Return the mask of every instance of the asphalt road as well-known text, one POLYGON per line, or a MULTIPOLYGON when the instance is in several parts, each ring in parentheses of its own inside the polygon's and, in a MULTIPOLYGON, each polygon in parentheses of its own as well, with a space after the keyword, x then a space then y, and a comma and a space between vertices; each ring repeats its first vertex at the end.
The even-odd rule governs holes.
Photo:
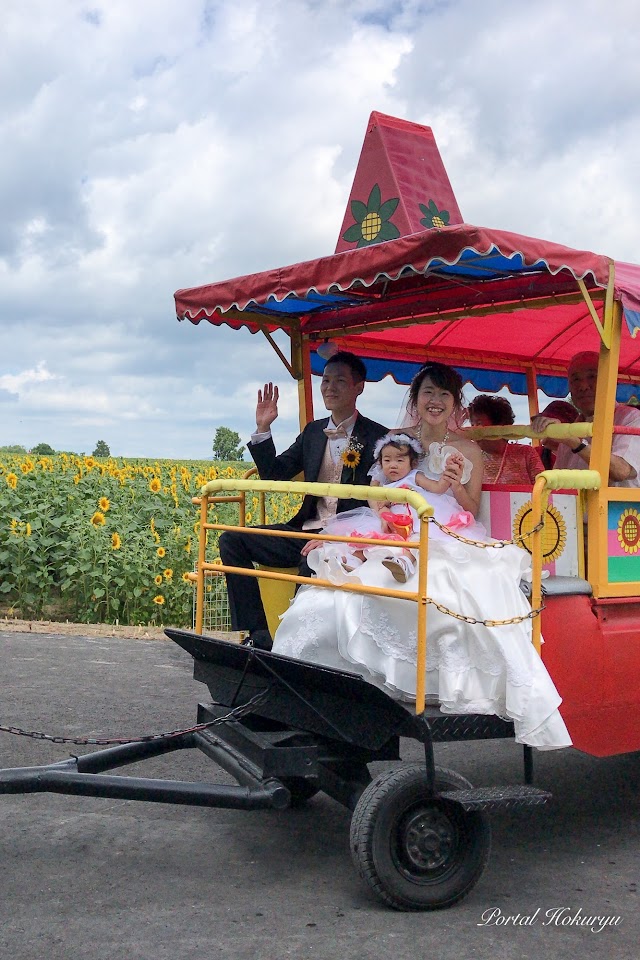
MULTIPOLYGON (((324 795, 316 796, 304 809, 279 812, 248 812, 52 795, 0 796, 0 957, 15 960, 191 960, 250 960, 436 957, 440 960, 592 960, 636 960, 640 954, 638 901, 640 830, 638 796, 640 753, 600 761, 569 750, 536 755, 536 782, 555 794, 551 808, 525 816, 493 818, 493 850, 486 872, 468 897, 452 909, 428 913, 400 913, 388 909, 373 899, 356 874, 349 857, 349 812, 324 795), (606 918, 604 929, 580 921, 597 916, 606 918)), ((1 695, 0 723, 67 736, 133 736, 190 726, 207 689, 193 681, 191 657, 170 642, 9 633, 0 633, 1 695)), ((514 783, 521 779, 521 751, 509 741, 439 746, 436 761, 465 775, 476 785, 514 783)), ((228 783, 228 778, 200 753, 183 751, 117 772, 228 783)), ((53 762, 86 750, 0 733, 0 767, 11 767, 53 762)), ((406 760, 420 755, 410 741, 402 749, 406 760)))

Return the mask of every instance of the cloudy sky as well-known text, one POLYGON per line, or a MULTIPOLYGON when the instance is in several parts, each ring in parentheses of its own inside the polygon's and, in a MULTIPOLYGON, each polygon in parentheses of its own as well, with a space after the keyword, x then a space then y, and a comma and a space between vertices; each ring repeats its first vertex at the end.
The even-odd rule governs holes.
MULTIPOLYGON (((293 384, 263 337, 175 321, 173 291, 319 256, 335 247, 369 115, 373 109, 432 127, 465 221, 538 236, 630 261, 639 261, 640 185, 640 10, 633 0, 357 0, 0 0, 0 445, 50 443, 54 448, 89 453, 102 438, 114 455, 189 458, 209 457, 216 426, 227 425, 246 437, 253 427, 256 389, 267 379, 281 383, 283 399, 275 436, 280 447, 295 436, 297 409, 293 384)), ((360 408, 380 420, 394 420, 403 392, 393 384, 370 385, 360 408)))

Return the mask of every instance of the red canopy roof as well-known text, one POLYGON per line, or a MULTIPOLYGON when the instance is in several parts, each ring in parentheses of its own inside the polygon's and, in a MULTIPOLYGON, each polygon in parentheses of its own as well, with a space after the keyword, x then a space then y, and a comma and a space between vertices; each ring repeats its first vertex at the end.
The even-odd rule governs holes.
MULTIPOLYGON (((247 326, 250 330, 287 328, 298 322, 303 333, 319 338, 341 335, 341 345, 367 356, 407 359, 442 357, 481 365, 514 367, 533 362, 542 374, 564 371, 570 357, 579 350, 598 348, 598 336, 587 306, 578 289, 577 277, 583 280, 600 314, 612 259, 521 235, 463 224, 423 232, 252 275, 176 292, 177 317, 197 323, 204 318, 215 325, 247 326)), ((616 264, 615 294, 622 299, 629 329, 623 338, 620 370, 640 380, 640 344, 630 336, 640 324, 640 266, 616 264)))

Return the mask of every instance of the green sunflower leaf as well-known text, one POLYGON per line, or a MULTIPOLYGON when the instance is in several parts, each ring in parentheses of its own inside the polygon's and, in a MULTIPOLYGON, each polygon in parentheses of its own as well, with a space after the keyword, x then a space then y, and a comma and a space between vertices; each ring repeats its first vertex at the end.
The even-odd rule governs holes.
POLYGON ((381 194, 379 185, 375 183, 370 193, 367 204, 367 212, 379 212, 381 201, 381 194))
POLYGON ((367 205, 361 201, 356 199, 351 201, 350 208, 351 206, 351 212, 356 222, 361 223, 365 218, 368 212, 367 205))
POLYGON ((420 203, 418 205, 420 210, 426 218, 430 216, 428 208, 424 205, 424 204, 420 203))
POLYGON ((355 242, 363 239, 362 234, 362 228, 361 223, 355 223, 346 230, 341 238, 347 242, 355 242))
POLYGON ((430 199, 428 205, 429 211, 433 217, 439 213, 438 207, 434 200, 430 199))
POLYGON ((398 238, 400 235, 399 229, 391 222, 388 221, 383 223, 381 229, 376 238, 376 241, 384 241, 398 238))
POLYGON ((381 204, 378 213, 382 221, 387 221, 394 213, 399 203, 399 198, 392 198, 381 204))
POLYGON ((439 215, 445 224, 448 224, 450 219, 450 214, 448 211, 444 210, 440 211, 439 215))

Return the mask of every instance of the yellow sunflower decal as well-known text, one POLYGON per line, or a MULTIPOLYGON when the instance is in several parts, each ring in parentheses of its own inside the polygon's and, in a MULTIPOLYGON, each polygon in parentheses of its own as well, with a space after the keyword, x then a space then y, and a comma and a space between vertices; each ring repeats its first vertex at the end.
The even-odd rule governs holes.
POLYGON ((636 554, 640 548, 640 516, 637 509, 631 508, 623 511, 618 522, 617 531, 618 540, 625 553, 632 554, 636 554))
MULTIPOLYGON (((548 504, 544 517, 544 526, 542 532, 542 541, 543 565, 550 563, 560 557, 564 550, 567 538, 566 526, 563 516, 553 504, 548 504)), ((514 519, 513 530, 513 537, 527 537, 522 541, 517 543, 531 553, 531 537, 527 536, 534 527, 531 501, 527 501, 519 509, 514 519)))

